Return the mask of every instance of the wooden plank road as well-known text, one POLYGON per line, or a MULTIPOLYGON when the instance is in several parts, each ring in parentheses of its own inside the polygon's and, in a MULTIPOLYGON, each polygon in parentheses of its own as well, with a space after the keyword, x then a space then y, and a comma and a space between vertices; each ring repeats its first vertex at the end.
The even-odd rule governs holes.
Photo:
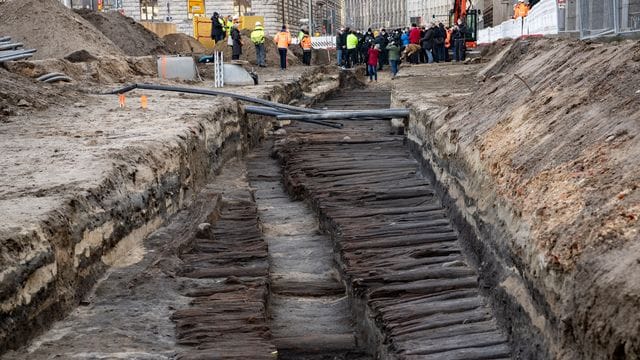
POLYGON ((180 345, 186 346, 188 350, 180 352, 176 358, 186 360, 207 359, 273 359, 276 349, 270 340, 270 333, 267 318, 268 280, 269 270, 267 246, 258 227, 257 210, 254 202, 242 200, 224 200, 216 220, 210 228, 201 229, 188 249, 180 257, 183 262, 182 272, 178 275, 193 279, 192 285, 184 294, 192 299, 190 307, 175 311, 172 317, 176 324, 176 334, 180 345))
MULTIPOLYGON (((508 339, 497 325, 485 298, 479 292, 476 271, 467 264, 454 229, 431 184, 420 176, 418 164, 403 144, 403 137, 391 135, 388 121, 351 121, 341 130, 323 129, 309 125, 298 124, 288 129, 288 138, 279 143, 276 150, 284 166, 285 181, 290 192, 311 202, 328 228, 333 232, 344 276, 354 295, 362 297, 373 315, 372 321, 382 332, 390 352, 400 359, 493 359, 510 358, 508 339)), ((388 106, 389 92, 356 91, 343 96, 364 108, 388 106), (371 106, 367 105, 367 98, 373 99, 371 106)), ((330 100, 324 104, 341 106, 345 99, 330 100)))

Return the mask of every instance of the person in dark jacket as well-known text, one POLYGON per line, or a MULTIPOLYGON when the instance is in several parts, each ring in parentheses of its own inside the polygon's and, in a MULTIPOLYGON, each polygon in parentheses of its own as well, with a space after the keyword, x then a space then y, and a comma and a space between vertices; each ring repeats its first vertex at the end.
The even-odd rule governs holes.
POLYGON ((432 52, 434 45, 435 25, 431 24, 428 29, 425 30, 425 34, 421 39, 421 45, 426 58, 425 60, 429 63, 432 63, 434 60, 432 52))
POLYGON ((218 12, 214 12, 212 18, 211 17, 212 22, 212 26, 211 37, 216 43, 222 40, 224 40, 225 36, 225 20, 219 16, 218 12))
POLYGON ((241 34, 238 28, 239 24, 234 22, 233 27, 231 32, 232 44, 232 60, 239 60, 242 53, 242 43, 241 34))
POLYGON ((337 34, 336 39, 337 61, 337 65, 341 67, 342 66, 343 66, 345 54, 344 49, 346 44, 345 44, 343 36, 342 36, 344 32, 344 28, 340 28, 340 29, 337 34))
POLYGON ((345 28, 345 29, 341 35, 341 39, 343 52, 342 58, 343 56, 343 66, 347 64, 348 63, 347 44, 347 36, 350 34, 351 30, 349 27, 345 28))
POLYGON ((358 39, 358 44, 356 50, 357 64, 362 64, 364 60, 364 58, 362 55, 362 50, 364 42, 364 34, 359 30, 356 31, 356 36, 358 39))
POLYGON ((445 51, 445 41, 447 36, 445 27, 444 27, 443 23, 439 23, 435 29, 434 48, 434 62, 446 62, 445 51))
POLYGON ((458 24, 454 28, 452 35, 453 49, 453 62, 464 61, 466 56, 465 51, 466 53, 466 37, 467 29, 462 19, 458 19, 458 24))
POLYGON ((383 28, 378 35, 375 40, 375 44, 380 45, 379 64, 378 70, 380 71, 383 70, 383 66, 388 64, 388 56, 386 48, 389 42, 388 38, 388 34, 387 34, 385 29, 383 28))

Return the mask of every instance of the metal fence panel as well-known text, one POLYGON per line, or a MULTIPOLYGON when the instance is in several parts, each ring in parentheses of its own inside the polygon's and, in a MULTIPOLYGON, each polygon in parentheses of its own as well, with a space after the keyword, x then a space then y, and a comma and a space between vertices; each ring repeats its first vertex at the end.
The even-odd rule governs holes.
POLYGON ((640 0, 580 0, 580 25, 582 38, 590 38, 605 35, 636 32, 640 32, 640 0))
POLYGON ((636 32, 640 31, 640 0, 617 0, 617 4, 616 9, 618 15, 617 18, 617 32, 622 33, 632 32, 636 32))
POLYGON ((581 0, 580 7, 581 37, 586 38, 594 37, 616 32, 615 31, 615 27, 614 0, 581 0))

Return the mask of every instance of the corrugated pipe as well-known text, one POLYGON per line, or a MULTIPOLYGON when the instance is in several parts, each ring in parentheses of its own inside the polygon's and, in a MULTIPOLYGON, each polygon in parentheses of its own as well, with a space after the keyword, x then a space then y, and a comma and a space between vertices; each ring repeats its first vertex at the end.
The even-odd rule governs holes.
POLYGON ((65 74, 58 72, 51 72, 53 73, 48 73, 37 78, 36 80, 39 81, 43 81, 49 78, 56 76, 66 76, 65 74))
POLYGON ((72 82, 73 80, 69 77, 65 75, 61 75, 57 76, 54 76, 49 78, 45 80, 43 80, 43 82, 48 83, 58 82, 61 81, 68 82, 72 82))

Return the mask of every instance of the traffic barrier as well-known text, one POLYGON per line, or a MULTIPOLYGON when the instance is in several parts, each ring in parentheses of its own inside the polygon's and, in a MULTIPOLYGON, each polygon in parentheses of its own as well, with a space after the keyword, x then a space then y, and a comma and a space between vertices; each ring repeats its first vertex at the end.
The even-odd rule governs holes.
MULTIPOLYGON (((335 47, 336 36, 319 36, 317 37, 311 37, 312 47, 315 49, 334 49, 335 47)), ((292 43, 296 45, 299 43, 297 37, 293 36, 292 43)))
POLYGON ((533 36, 555 35, 559 33, 558 20, 558 9, 556 0, 542 0, 531 9, 526 18, 512 19, 508 20, 494 27, 479 30, 478 35, 478 44, 492 43, 500 39, 510 38, 515 39, 522 37, 533 36))

